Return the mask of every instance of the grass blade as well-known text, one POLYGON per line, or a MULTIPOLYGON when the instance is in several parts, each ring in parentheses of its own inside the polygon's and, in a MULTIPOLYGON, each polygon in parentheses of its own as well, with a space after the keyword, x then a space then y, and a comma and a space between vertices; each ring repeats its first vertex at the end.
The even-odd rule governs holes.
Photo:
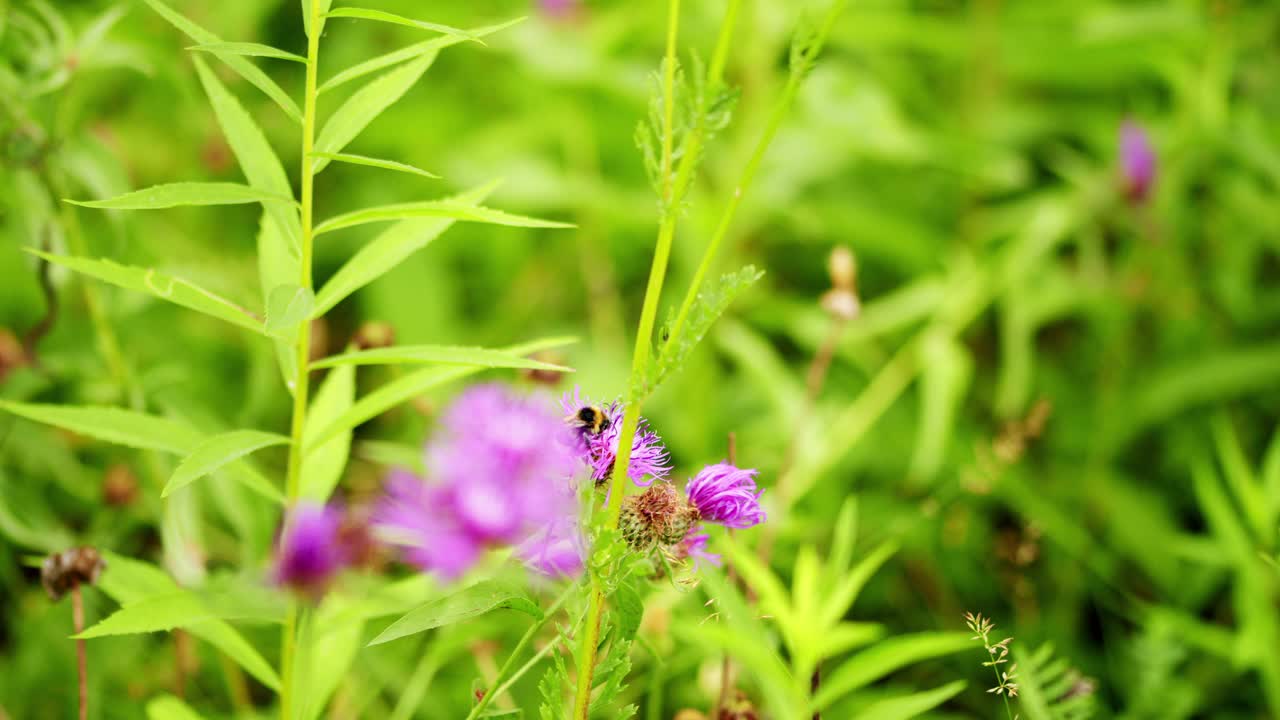
POLYGON ((328 160, 373 167, 422 176, 429 178, 439 178, 440 176, 414 166, 402 163, 359 155, 338 153, 311 153, 315 157, 320 157, 328 160))
POLYGON ((186 49, 191 50, 212 53, 220 57, 229 56, 246 56, 263 57, 286 60, 301 63, 305 65, 308 61, 305 57, 263 44, 247 42, 213 42, 191 46, 186 49))
POLYGON ((441 24, 416 20, 379 10, 351 7, 333 9, 327 13, 327 18, 339 18, 362 19, 422 29, 436 32, 463 40, 473 41, 484 44, 480 38, 468 31, 441 24))
POLYGON ((442 217, 462 221, 501 225, 515 227, 542 228, 568 228, 574 225, 513 214, 480 206, 444 200, 394 204, 363 209, 336 216, 320 223, 315 229, 316 235, 337 230, 369 223, 425 217, 442 217))
POLYGON ((346 353, 326 358, 311 364, 312 369, 350 365, 429 363, 497 368, 537 369, 564 372, 573 372, 570 368, 539 361, 503 351, 477 347, 430 345, 415 345, 372 349, 346 353))
POLYGON ((184 206, 228 205, 275 201, 293 203, 292 197, 273 193, 241 184, 222 182, 181 182, 160 185, 127 193, 110 199, 95 201, 83 201, 67 200, 66 202, 84 207, 102 209, 160 209, 184 206))
MULTIPOLYGON (((271 446, 289 444, 290 438, 281 435, 254 430, 237 430, 210 437, 199 444, 177 467, 162 491, 162 497, 168 496, 172 492, 216 471, 224 466, 256 451, 271 446)), ((282 498, 277 491, 277 496, 282 498)))

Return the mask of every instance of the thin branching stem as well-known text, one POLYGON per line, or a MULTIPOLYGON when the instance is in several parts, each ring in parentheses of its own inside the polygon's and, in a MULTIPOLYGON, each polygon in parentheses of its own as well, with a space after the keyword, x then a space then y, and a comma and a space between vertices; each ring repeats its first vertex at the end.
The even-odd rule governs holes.
MULTIPOLYGON (((617 528, 626 487, 634 437, 639 421, 641 380, 646 374, 650 356, 652 337, 675 230, 676 214, 671 206, 673 188, 671 176, 674 135, 674 88, 680 0, 668 0, 668 27, 663 79, 664 112, 661 166, 663 212, 635 343, 628 393, 606 508, 606 527, 612 529, 617 528)), ((588 720, 589 710, 604 602, 603 589, 593 579, 588 611, 577 656, 577 680, 572 717, 576 720, 588 720)))
POLYGON ((576 585, 570 585, 545 612, 541 619, 531 625, 520 639, 495 677, 490 688, 468 714, 466 720, 473 720, 479 717, 492 701, 501 695, 509 687, 511 678, 510 673, 517 659, 538 632, 542 630, 553 618, 570 596, 576 589, 576 585))
MULTIPOLYGON (((316 127, 317 77, 320 38, 323 20, 319 8, 319 0, 310 0, 307 7, 309 29, 301 155, 301 186, 300 285, 307 291, 312 290, 312 274, 314 167, 313 151, 316 127)), ((298 499, 304 450, 303 440, 308 402, 310 345, 310 321, 305 319, 298 327, 295 352, 296 367, 294 395, 286 486, 286 496, 290 506, 298 499)), ((291 600, 282 636, 281 711, 283 720, 290 720, 293 678, 297 660, 295 656, 298 619, 297 602, 291 600)))

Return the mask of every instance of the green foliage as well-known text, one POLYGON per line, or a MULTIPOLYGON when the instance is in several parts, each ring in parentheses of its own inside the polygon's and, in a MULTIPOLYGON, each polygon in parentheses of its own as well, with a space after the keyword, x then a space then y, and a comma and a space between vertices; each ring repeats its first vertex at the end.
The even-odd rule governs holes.
POLYGON ((1090 682, 1086 680, 1064 660, 1055 657, 1053 647, 1047 644, 1030 653, 1025 653, 1015 647, 1013 654, 1018 666, 1019 707, 1030 720, 1086 720, 1094 716, 1096 709, 1096 702, 1090 682))
POLYGON ((511 609, 538 619, 542 617, 541 609, 523 592, 505 583, 497 581, 483 581, 442 598, 430 602, 413 610, 393 623, 374 638, 371 644, 380 644, 439 627, 467 620, 498 609, 511 609))

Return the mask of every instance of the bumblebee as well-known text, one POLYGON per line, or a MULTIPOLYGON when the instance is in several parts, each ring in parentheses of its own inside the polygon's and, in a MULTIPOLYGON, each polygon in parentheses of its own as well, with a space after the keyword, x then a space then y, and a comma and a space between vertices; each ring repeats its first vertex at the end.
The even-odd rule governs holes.
POLYGON ((610 425, 610 421, 602 409, 598 406, 585 406, 566 419, 587 434, 596 435, 607 429, 610 425))

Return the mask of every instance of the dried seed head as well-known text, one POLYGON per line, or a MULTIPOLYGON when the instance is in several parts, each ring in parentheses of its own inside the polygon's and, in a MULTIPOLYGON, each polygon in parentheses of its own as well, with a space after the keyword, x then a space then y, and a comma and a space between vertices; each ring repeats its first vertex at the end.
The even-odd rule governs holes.
POLYGON ((372 321, 362 324, 352 338, 352 343, 359 350, 364 350, 391 347, 395 344, 396 336, 395 329, 390 323, 379 321, 372 321))
POLYGON ((43 586, 54 601, 58 600, 75 587, 81 584, 94 584, 107 565, 94 547, 84 546, 52 554, 46 557, 41 569, 41 578, 43 586))
POLYGON ((720 710, 717 720, 759 720, 761 715, 745 694, 739 690, 735 690, 733 695, 720 710))
POLYGON ((132 505, 136 500, 138 493, 138 479, 128 465, 120 463, 108 468, 104 477, 102 489, 104 502, 108 505, 114 507, 126 507, 132 505))
POLYGON ((828 269, 832 288, 856 293, 856 275, 857 269, 855 255, 845 246, 838 246, 833 249, 828 258, 828 269))
POLYGON ((832 289, 823 294, 820 300, 821 307, 831 316, 839 320, 850 321, 857 318, 861 309, 857 295, 853 291, 841 289, 832 289))
POLYGON ((666 482, 656 482, 641 493, 628 497, 624 502, 620 524, 622 535, 632 549, 642 553, 655 545, 669 546, 682 542, 690 530, 700 519, 699 511, 672 485, 666 482))

